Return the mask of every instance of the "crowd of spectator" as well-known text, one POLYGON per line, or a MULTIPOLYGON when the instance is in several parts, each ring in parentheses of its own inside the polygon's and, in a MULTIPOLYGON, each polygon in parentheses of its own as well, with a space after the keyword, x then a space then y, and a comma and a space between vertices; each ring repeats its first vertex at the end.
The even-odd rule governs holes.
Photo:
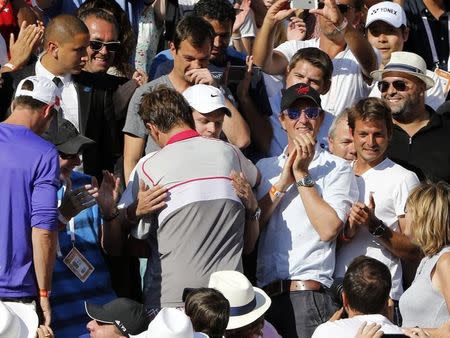
POLYGON ((0 337, 31 338, 55 337, 72 338, 102 337, 181 338, 309 338, 450 337, 450 17, 450 2, 441 0, 0 0, 0 282, 0 337))

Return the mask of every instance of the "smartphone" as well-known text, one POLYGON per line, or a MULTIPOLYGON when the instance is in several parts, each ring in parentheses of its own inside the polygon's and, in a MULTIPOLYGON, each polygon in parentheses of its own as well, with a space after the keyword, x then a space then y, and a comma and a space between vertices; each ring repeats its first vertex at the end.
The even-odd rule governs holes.
MULTIPOLYGON (((234 65, 229 67, 227 79, 228 83, 237 83, 243 80, 247 71, 247 66, 234 66, 234 65)), ((261 74, 261 68, 256 66, 253 66, 252 80, 255 79, 259 78, 261 74)))
POLYGON ((318 7, 318 0, 292 0, 290 4, 291 8, 296 9, 317 9, 318 7))

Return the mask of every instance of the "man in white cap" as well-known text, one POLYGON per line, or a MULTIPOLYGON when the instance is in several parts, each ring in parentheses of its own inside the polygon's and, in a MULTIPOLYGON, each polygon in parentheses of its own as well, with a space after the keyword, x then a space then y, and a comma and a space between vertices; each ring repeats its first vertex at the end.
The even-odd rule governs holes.
POLYGON ((49 79, 37 77, 27 77, 19 83, 12 105, 12 113, 0 126, 0 170, 2 174, 2 184, 0 184, 0 235, 5 241, 0 250, 0 300, 28 303, 30 307, 35 308, 33 301, 37 300, 43 314, 43 324, 50 325, 51 313, 49 298, 51 287, 51 278, 55 259, 57 220, 57 190, 59 186, 59 169, 58 154, 55 146, 38 136, 46 131, 56 111, 54 107, 59 104, 56 85, 49 79))
MULTIPOLYGON (((402 51, 405 43, 408 39, 409 35, 405 13, 401 6, 396 3, 388 1, 383 1, 369 8, 365 25, 367 30, 367 38, 371 45, 380 52, 382 59, 380 69, 383 69, 390 59, 393 52, 402 51)), ((438 76, 433 72, 427 69, 426 74, 435 80, 435 85, 426 91, 425 103, 436 110, 445 100, 445 94, 438 76)), ((372 90, 369 96, 374 97, 381 97, 381 94, 377 86, 373 86, 372 90)))
POLYGON ((406 52, 393 52, 389 62, 382 70, 374 71, 371 75, 377 83, 383 97, 391 108, 394 125, 392 139, 387 151, 387 156, 396 162, 416 173, 421 180, 426 178, 436 182, 440 180, 450 182, 450 151, 448 145, 448 136, 450 132, 450 122, 447 116, 436 114, 432 108, 425 105, 425 91, 434 85, 433 79, 426 75, 426 65, 424 60, 417 54, 406 52))

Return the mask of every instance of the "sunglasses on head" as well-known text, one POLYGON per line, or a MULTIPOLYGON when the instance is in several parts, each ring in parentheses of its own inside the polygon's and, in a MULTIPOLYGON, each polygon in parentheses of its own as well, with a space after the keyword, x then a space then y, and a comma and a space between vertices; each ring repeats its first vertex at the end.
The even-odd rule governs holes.
MULTIPOLYGON (((345 14, 349 9, 353 7, 353 6, 345 4, 336 4, 339 10, 342 14, 345 14)), ((318 8, 321 9, 323 9, 325 5, 325 3, 323 2, 319 2, 318 4, 318 8)))
POLYGON ((396 80, 392 82, 383 81, 379 81, 378 84, 379 91, 383 93, 387 91, 389 88, 391 84, 397 91, 406 91, 408 88, 408 86, 406 82, 402 80, 396 80))
POLYGON ((59 151, 59 155, 61 159, 67 160, 71 160, 76 159, 78 158, 78 154, 67 154, 60 152, 59 151))
POLYGON ((317 119, 320 114, 321 110, 321 108, 317 107, 310 107, 302 109, 295 108, 291 108, 287 109, 287 116, 292 120, 296 120, 300 117, 302 112, 304 112, 307 118, 310 119, 317 119))
POLYGON ((105 45, 109 52, 117 52, 120 46, 120 42, 118 41, 109 42, 105 42, 97 40, 91 40, 90 43, 90 48, 94 51, 100 51, 105 45))

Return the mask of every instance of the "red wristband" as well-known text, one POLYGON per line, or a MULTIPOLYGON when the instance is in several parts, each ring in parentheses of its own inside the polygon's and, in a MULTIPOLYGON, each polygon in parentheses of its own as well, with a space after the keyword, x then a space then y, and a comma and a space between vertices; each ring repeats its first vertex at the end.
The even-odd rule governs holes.
POLYGON ((50 290, 40 289, 39 290, 39 297, 43 297, 48 298, 50 296, 51 292, 50 290))

